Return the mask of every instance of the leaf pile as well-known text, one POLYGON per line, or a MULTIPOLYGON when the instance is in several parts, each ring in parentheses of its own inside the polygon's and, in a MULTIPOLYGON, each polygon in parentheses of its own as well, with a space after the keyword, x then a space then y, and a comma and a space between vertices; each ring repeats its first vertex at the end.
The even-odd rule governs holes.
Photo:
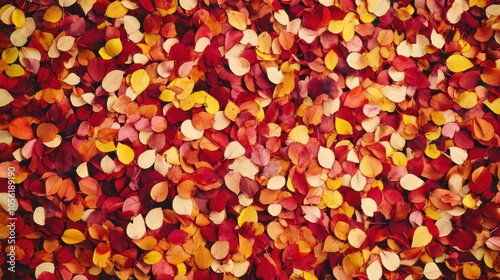
MULTIPOLYGON (((1 250, 10 253, 7 197, 9 179, 16 183, 16 279, 157 279, 441 279, 492 279, 500 277, 500 118, 500 5, 493 0, 358 0, 244 1, 222 0, 37 0, 0 2, 0 189, 1 195, 0 228, 1 250), (7 178, 11 167, 16 168, 15 178, 7 178)), ((7 254, 0 254, 1 278, 15 277, 7 269, 7 254)))

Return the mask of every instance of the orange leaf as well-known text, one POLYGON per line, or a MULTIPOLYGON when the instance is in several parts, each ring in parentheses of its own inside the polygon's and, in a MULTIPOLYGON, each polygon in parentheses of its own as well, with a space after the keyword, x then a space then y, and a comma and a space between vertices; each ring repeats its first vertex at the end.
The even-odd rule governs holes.
POLYGON ((202 246, 200 246, 194 253, 194 260, 199 269, 206 269, 210 267, 212 263, 213 259, 213 258, 210 252, 206 247, 202 246))
POLYGON ((483 119, 479 118, 475 118, 473 122, 473 129, 474 135, 478 140, 487 141, 491 140, 494 137, 495 133, 493 126, 487 121, 483 119))
POLYGON ((50 123, 41 123, 37 128, 36 130, 36 134, 39 139, 43 142, 49 142, 55 139, 56 136, 59 131, 59 130, 54 124, 50 123))
POLYGON ((484 82, 489 85, 494 86, 500 86, 500 68, 495 68, 485 67, 484 69, 483 67, 483 72, 480 76, 483 81, 484 82))
POLYGON ((8 128, 10 134, 14 137, 24 140, 33 139, 34 137, 33 131, 31 127, 30 123, 26 118, 22 117, 17 117, 10 122, 8 128))

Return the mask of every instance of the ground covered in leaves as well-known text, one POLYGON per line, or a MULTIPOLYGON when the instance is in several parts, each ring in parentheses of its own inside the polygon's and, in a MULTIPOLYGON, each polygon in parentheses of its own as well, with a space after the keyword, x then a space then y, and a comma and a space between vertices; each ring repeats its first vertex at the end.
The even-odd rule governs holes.
POLYGON ((56 0, 4 1, 0 1, 0 200, 1 278, 6 279, 282 279, 492 279, 500 276, 500 187, 500 5, 493 0, 301 0, 282 1, 274 0, 56 0), (15 274, 8 270, 11 248, 15 248, 15 274), (6 202, 15 195, 15 209, 6 202), (16 217, 14 230, 7 225, 16 217))

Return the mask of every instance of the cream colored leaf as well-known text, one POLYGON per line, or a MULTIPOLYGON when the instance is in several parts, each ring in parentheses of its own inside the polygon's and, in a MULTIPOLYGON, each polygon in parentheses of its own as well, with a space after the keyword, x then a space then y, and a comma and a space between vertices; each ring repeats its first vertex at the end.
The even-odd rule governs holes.
POLYGON ((198 4, 198 1, 196 0, 180 0, 179 3, 181 7, 182 8, 189 11, 189 10, 193 10, 198 4))
POLYGON ((112 70, 105 75, 102 81, 102 87, 108 92, 114 92, 118 90, 120 88, 123 78, 124 71, 118 70, 112 70))
POLYGON ((381 263, 379 263, 381 262, 377 260, 373 262, 367 267, 366 273, 368 277, 369 280, 377 280, 382 279, 383 272, 381 263))
POLYGON ((371 198, 362 198, 361 201, 361 208, 365 214, 369 217, 373 217, 374 214, 377 210, 377 205, 375 201, 371 198))
POLYGON ((417 176, 413 174, 405 174, 400 180, 401 187, 406 190, 410 191, 415 190, 421 187, 424 183, 424 181, 417 176))
POLYGON ((348 65, 352 68, 356 70, 361 70, 367 67, 370 63, 369 59, 364 55, 362 54, 353 52, 348 55, 346 59, 348 65))
POLYGON ((233 73, 238 76, 242 76, 249 72, 250 70, 250 63, 245 58, 241 57, 234 57, 228 59, 228 63, 229 67, 232 72, 233 73))
POLYGON ((238 172, 243 176, 253 180, 255 179, 255 175, 259 172, 259 170, 258 166, 254 164, 251 160, 243 156, 236 159, 235 159, 233 163, 229 165, 229 168, 235 172, 238 172))
POLYGON ((279 84, 283 82, 283 77, 284 79, 283 73, 277 68, 279 67, 267 67, 266 70, 268 79, 274 84, 279 84))
POLYGON ((150 149, 145 151, 139 155, 137 163, 139 164, 137 165, 143 169, 145 169, 150 168, 155 162, 156 156, 156 152, 154 149, 150 149))
POLYGON ((425 264, 424 270, 423 272, 425 277, 431 280, 438 279, 442 274, 439 268, 435 262, 430 262, 425 264))
POLYGON ((45 224, 46 215, 45 208, 40 206, 36 208, 33 213, 33 221, 37 224, 41 226, 44 226, 45 224))
POLYGON ((213 257, 218 260, 224 259, 229 253, 229 242, 227 241, 216 241, 212 246, 210 250, 213 257))
POLYGON ((132 219, 132 220, 127 226, 126 230, 127 236, 128 236, 132 239, 140 239, 145 235, 146 231, 146 227, 144 219, 141 213, 132 219))
POLYGON ((196 140, 201 138, 204 134, 204 130, 199 129, 195 127, 190 119, 186 120, 181 124, 181 131, 184 136, 190 140, 196 140))
POLYGON ((7 105, 11 103, 14 99, 10 93, 6 90, 2 88, 0 88, 0 107, 6 106, 7 105))
POLYGON ((381 260, 383 265, 386 269, 390 271, 394 271, 398 269, 400 265, 401 261, 399 256, 395 253, 394 252, 381 250, 380 253, 381 260))
POLYGON ((163 224, 163 217, 164 217, 162 208, 160 207, 156 207, 158 208, 151 209, 146 216, 145 220, 146 226, 152 230, 156 230, 160 228, 163 224))
POLYGON ((270 178, 267 185, 267 188, 273 190, 280 190, 286 183, 286 179, 285 177, 280 175, 277 175, 270 178))
POLYGON ((245 148, 237 141, 231 141, 226 147, 224 151, 224 157, 227 159, 235 159, 245 155, 245 148))
POLYGON ((191 199, 187 199, 183 198, 178 195, 176 195, 173 200, 172 203, 172 207, 175 212, 179 215, 191 215, 192 212, 194 207, 193 202, 191 199))
POLYGON ((318 161, 321 166, 328 169, 332 168, 335 161, 335 156, 334 152, 330 149, 320 146, 319 150, 318 151, 318 161))

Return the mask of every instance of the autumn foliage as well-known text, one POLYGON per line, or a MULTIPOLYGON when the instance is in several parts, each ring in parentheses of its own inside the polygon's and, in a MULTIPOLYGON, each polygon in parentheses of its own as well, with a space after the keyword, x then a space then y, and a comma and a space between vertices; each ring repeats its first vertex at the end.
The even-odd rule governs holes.
POLYGON ((356 279, 499 279, 500 273, 500 5, 494 0, 290 0, 217 0, 56 0, 0 1, 0 201, 1 279, 356 279), (9 223, 7 188, 11 179, 16 183, 15 274, 7 270, 9 223), (14 179, 7 174, 14 167, 14 179))

